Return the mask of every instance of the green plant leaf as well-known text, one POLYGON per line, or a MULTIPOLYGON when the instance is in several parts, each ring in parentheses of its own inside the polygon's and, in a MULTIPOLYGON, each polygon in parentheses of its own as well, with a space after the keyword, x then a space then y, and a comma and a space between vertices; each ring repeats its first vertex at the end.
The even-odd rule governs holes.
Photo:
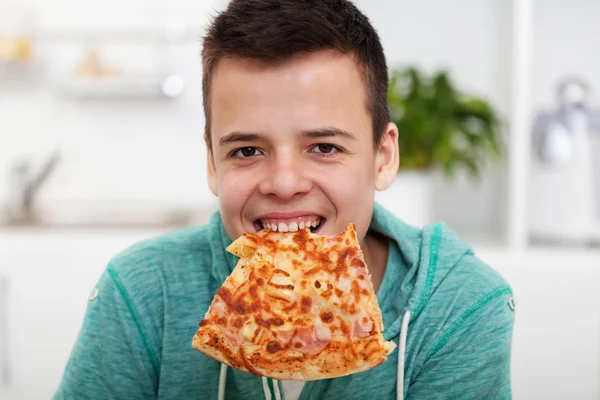
POLYGON ((448 71, 440 70, 431 76, 427 76, 414 66, 391 70, 388 97, 388 105, 392 120, 399 128, 400 169, 440 169, 448 176, 454 175, 458 169, 466 170, 471 176, 479 176, 483 165, 489 160, 498 160, 502 155, 500 143, 501 129, 500 117, 490 102, 472 94, 460 91, 453 82, 448 71))

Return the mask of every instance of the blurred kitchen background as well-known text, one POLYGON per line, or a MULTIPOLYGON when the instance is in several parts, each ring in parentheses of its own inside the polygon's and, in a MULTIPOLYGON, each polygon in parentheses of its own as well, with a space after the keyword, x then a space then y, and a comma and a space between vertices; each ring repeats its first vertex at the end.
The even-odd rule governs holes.
MULTIPOLYGON (((492 0, 418 1, 356 0, 356 4, 369 16, 382 37, 395 84, 389 89, 392 114, 405 133, 401 141, 403 164, 394 187, 377 198, 413 224, 444 221, 474 247, 476 253, 509 280, 515 290, 516 316, 513 364, 514 399, 600 399, 600 203, 600 53, 598 49, 600 2, 584 0, 492 0)), ((226 0, 104 0, 0 0, 0 399, 50 399, 59 382, 82 319, 89 294, 110 257, 131 244, 162 233, 205 222, 219 206, 206 186, 201 87, 200 37, 212 14, 226 6, 226 0)))

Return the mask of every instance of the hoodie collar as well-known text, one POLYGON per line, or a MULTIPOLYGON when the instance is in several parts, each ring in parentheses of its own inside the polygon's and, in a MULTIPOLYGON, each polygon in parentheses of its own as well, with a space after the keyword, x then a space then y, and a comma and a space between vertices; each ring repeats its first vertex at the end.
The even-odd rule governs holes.
MULTIPOLYGON (((390 239, 390 255, 395 254, 395 259, 389 259, 382 285, 386 284, 386 292, 379 293, 382 309, 390 309, 387 319, 385 334, 386 338, 396 337, 401 330, 402 316, 407 311, 411 311, 413 320, 417 317, 429 299, 435 288, 460 259, 467 253, 472 253, 471 249, 459 241, 458 236, 442 223, 427 225, 421 229, 412 226, 404 222, 376 202, 369 229, 390 239), (390 270, 405 267, 405 273, 399 274, 390 270), (443 256, 443 263, 438 262, 443 256)), ((237 257, 225 250, 233 242, 225 230, 219 210, 210 217, 210 239, 213 261, 212 276, 218 286, 222 284, 237 265, 237 257)))

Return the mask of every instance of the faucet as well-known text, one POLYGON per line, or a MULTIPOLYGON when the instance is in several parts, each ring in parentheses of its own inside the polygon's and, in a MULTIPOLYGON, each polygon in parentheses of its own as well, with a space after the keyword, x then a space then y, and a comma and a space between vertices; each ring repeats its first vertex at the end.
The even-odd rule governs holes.
POLYGON ((9 194, 10 198, 8 206, 9 223, 14 224, 31 222, 35 220, 34 205, 36 196, 42 186, 47 180, 60 160, 60 155, 57 150, 47 157, 38 172, 34 175, 32 171, 31 161, 27 160, 17 162, 11 168, 9 172, 10 190, 9 194))

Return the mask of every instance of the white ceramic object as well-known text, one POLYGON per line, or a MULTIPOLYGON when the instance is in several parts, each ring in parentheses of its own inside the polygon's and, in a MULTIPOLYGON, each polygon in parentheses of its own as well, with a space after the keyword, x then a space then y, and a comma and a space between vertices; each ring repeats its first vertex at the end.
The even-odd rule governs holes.
POLYGON ((599 154, 600 142, 596 134, 588 134, 587 130, 583 129, 568 133, 572 156, 553 165, 536 163, 532 164, 530 172, 529 199, 529 229, 532 237, 544 240, 557 240, 569 243, 584 243, 600 240, 600 221, 596 207, 600 200, 596 198, 594 181, 598 179, 594 158, 599 154))

